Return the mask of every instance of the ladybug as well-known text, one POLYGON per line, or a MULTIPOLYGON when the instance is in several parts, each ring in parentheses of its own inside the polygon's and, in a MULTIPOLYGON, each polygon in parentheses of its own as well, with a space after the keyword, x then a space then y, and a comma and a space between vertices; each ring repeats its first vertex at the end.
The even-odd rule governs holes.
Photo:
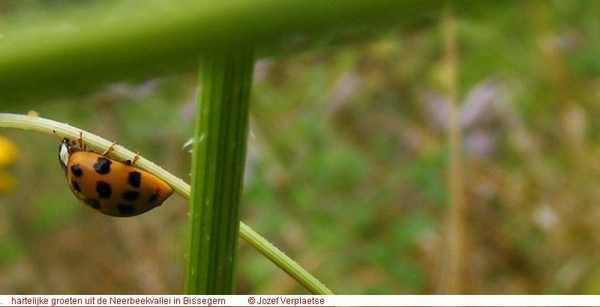
POLYGON ((133 161, 120 162, 108 157, 116 143, 107 149, 104 153, 100 154, 93 151, 87 151, 80 134, 79 139, 79 149, 75 145, 75 141, 65 138, 60 142, 58 153, 60 165, 66 176, 68 184, 74 195, 81 201, 92 208, 106 215, 117 217, 130 217, 144 213, 160 205, 173 193, 173 189, 162 180, 152 174, 133 166, 138 157, 137 154, 133 161))

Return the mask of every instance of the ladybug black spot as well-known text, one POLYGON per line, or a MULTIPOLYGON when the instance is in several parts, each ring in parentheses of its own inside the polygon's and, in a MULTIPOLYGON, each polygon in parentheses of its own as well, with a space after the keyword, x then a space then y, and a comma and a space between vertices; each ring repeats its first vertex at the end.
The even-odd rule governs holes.
POLYGON ((129 173, 127 183, 128 181, 128 184, 135 188, 139 188, 141 184, 141 173, 136 171, 133 171, 129 173))
POLYGON ((134 201, 138 199, 140 195, 138 192, 134 191, 125 191, 127 192, 123 193, 123 198, 126 200, 130 201, 134 201))
POLYGON ((81 189, 79 185, 76 181, 72 180, 71 181, 71 185, 75 191, 80 193, 81 191, 81 189))
POLYGON ((110 184, 107 183, 103 181, 97 181, 96 188, 97 193, 100 198, 104 198, 106 199, 111 197, 112 191, 110 184))
POLYGON ((94 169, 98 174, 103 175, 110 173, 110 165, 113 163, 108 159, 103 157, 99 157, 94 165, 94 169))
POLYGON ((97 210, 99 210, 101 206, 99 201, 95 199, 86 199, 85 202, 88 205, 93 208, 97 210))
POLYGON ((152 203, 156 202, 156 201, 158 198, 158 192, 153 194, 152 194, 150 198, 149 197, 149 202, 152 203))
POLYGON ((83 172, 79 164, 72 165, 70 169, 72 174, 76 177, 81 177, 83 174, 83 172))
POLYGON ((135 208, 133 206, 127 205, 118 205, 117 208, 120 214, 123 215, 131 215, 135 212, 135 208))

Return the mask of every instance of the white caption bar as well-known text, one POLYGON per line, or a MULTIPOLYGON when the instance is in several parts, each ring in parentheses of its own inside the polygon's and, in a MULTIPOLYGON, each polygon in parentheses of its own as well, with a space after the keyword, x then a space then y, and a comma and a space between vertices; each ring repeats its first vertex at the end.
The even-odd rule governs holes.
POLYGON ((358 295, 335 295, 331 296, 307 295, 240 295, 220 296, 212 295, 208 296, 192 295, 0 295, 0 306, 600 306, 600 295, 505 295, 358 295))

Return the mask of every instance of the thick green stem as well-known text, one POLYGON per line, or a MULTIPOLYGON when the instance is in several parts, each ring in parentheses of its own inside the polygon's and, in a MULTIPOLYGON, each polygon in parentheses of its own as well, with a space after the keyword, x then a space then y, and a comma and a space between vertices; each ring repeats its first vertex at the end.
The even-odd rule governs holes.
POLYGON ((196 114, 192 168, 192 185, 189 216, 190 237, 187 255, 186 279, 184 292, 188 294, 232 294, 239 229, 239 212, 246 148, 248 125, 248 107, 254 59, 253 52, 243 48, 232 51, 210 52, 202 56, 200 67, 198 100, 196 114))
MULTIPOLYGON (((0 19, 0 75, 8 77, 0 78, 0 103, 16 105, 21 97, 41 98, 48 95, 62 97, 68 94, 82 94, 96 89, 106 83, 123 80, 140 79, 191 71, 194 67, 199 53, 209 48, 232 49, 234 44, 243 43, 251 44, 269 55, 279 45, 288 49, 291 42, 301 42, 311 38, 321 42, 320 33, 328 37, 333 29, 359 28, 365 25, 387 26, 400 24, 407 26, 433 23, 441 14, 443 5, 433 0, 368 0, 323 1, 319 0, 285 1, 261 0, 199 1, 195 0, 163 1, 129 1, 117 9, 108 2, 101 1, 40 17, 38 21, 27 23, 17 27, 5 26, 0 19)), ((462 0, 453 2, 457 11, 463 16, 511 4, 505 1, 494 2, 462 0)), ((304 49, 312 46, 300 44, 295 48, 304 49)))

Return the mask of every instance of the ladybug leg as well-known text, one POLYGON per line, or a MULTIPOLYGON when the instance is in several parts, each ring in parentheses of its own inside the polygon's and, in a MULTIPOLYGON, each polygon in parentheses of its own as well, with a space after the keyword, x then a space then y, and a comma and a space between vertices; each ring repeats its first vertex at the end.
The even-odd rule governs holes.
POLYGON ((114 147, 118 144, 115 142, 113 142, 110 147, 105 150, 102 154, 104 156, 108 156, 113 150, 114 152, 114 147))
POLYGON ((125 163, 129 165, 132 165, 136 163, 139 159, 139 152, 136 152, 135 156, 134 156, 133 160, 126 160, 125 163))
POLYGON ((83 141, 83 138, 81 130, 77 139, 77 141, 81 150, 86 150, 87 148, 83 141))

